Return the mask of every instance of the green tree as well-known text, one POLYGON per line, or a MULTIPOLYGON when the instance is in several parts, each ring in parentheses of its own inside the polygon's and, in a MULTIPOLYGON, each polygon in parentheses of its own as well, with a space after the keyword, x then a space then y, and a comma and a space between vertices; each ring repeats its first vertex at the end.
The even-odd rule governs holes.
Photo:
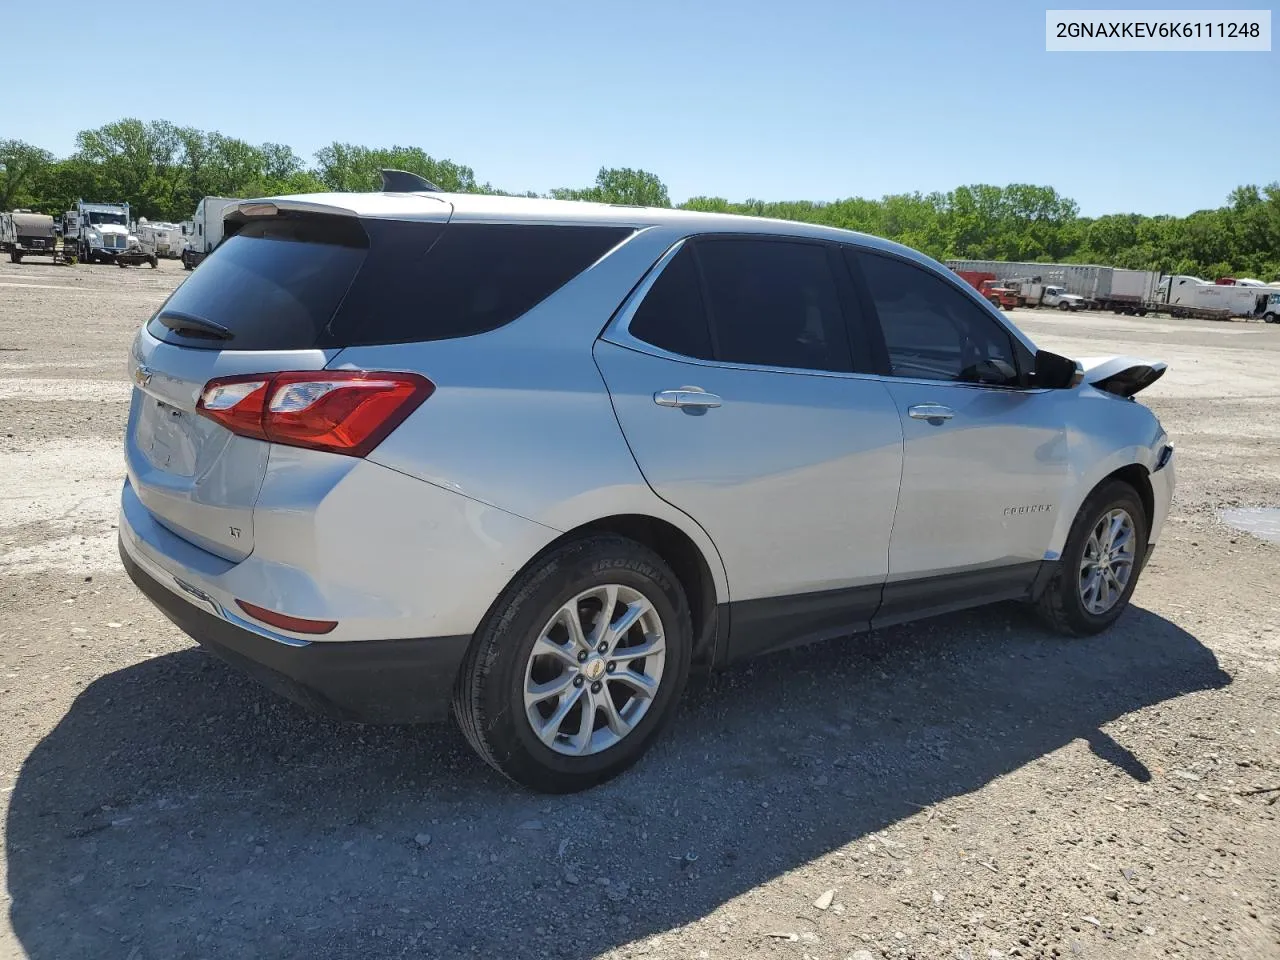
POLYGON ((670 207, 671 203, 666 185, 654 174, 640 169, 602 167, 598 173, 594 185, 586 188, 558 188, 551 191, 552 197, 556 199, 572 200, 654 207, 670 207))
POLYGON ((16 139, 0 139, 0 210, 11 210, 17 207, 33 207, 42 205, 42 199, 37 189, 41 180, 54 160, 50 152, 16 139))
MULTIPOLYGON (((325 189, 344 192, 363 192, 381 189, 380 170, 386 168, 403 170, 421 175, 447 192, 481 192, 472 169, 445 159, 434 159, 419 147, 372 148, 335 142, 316 152, 317 167, 316 174, 325 189)), ((493 192, 491 187, 484 192, 493 192)))

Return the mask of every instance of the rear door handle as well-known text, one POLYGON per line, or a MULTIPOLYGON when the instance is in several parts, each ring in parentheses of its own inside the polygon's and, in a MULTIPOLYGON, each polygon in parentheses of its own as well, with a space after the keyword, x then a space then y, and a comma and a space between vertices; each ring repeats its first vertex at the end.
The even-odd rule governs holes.
POLYGON ((711 394, 695 386, 687 386, 677 389, 665 390, 654 393, 654 401, 658 406, 681 408, 717 408, 721 406, 722 400, 718 395, 711 394))
POLYGON ((909 416, 914 419, 928 421, 934 424, 954 418, 955 413, 951 408, 937 403, 926 403, 911 406, 908 410, 909 416))

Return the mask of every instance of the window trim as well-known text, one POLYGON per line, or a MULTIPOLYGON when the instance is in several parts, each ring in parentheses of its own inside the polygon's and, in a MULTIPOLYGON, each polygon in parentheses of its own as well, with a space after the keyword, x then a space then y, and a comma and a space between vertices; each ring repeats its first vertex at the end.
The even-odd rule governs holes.
POLYGON ((977 296, 971 287, 953 276, 948 277, 939 271, 908 257, 889 251, 854 243, 842 243, 842 247, 854 254, 853 258, 842 256, 862 303, 873 323, 869 334, 874 346, 873 351, 880 368, 876 373, 886 381, 1027 393, 1043 391, 1047 389, 1035 386, 1029 378, 1035 350, 1017 328, 1006 322, 1003 316, 994 314, 991 305, 977 296), (993 384, 899 376, 893 374, 883 327, 868 283, 862 270, 861 258, 867 254, 897 261, 934 277, 970 301, 1008 337, 1018 376, 1018 384, 993 384))
POLYGON ((599 338, 623 347, 653 356, 689 364, 726 369, 808 376, 824 376, 841 378, 879 376, 866 362, 859 364, 853 343, 874 342, 865 321, 857 322, 858 336, 855 342, 854 320, 849 313, 846 288, 847 274, 839 269, 832 257, 843 260, 838 243, 824 239, 764 233, 714 232, 688 235, 677 240, 653 265, 624 301, 599 338), (783 242, 824 248, 835 289, 850 370, 831 370, 822 368, 788 367, 698 358, 670 351, 635 336, 630 332, 630 324, 641 304, 664 270, 686 245, 690 245, 699 279, 713 350, 719 352, 718 332, 697 247, 702 242, 716 242, 722 240, 747 240, 761 242, 783 242))

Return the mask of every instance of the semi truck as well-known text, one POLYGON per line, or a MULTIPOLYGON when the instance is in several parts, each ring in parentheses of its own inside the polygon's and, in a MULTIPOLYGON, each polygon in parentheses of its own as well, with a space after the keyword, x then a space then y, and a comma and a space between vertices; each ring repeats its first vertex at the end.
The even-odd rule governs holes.
POLYGON ((237 198, 206 196, 199 202, 191 222, 191 229, 187 234, 185 247, 181 250, 181 259, 185 269, 192 270, 223 240, 223 217, 230 207, 240 204, 244 200, 237 198))
POLYGON ((25 210, 17 210, 0 214, 0 252, 7 252, 12 263, 20 263, 25 256, 49 256, 57 263, 61 258, 53 217, 25 210))
POLYGON ((129 203, 86 203, 79 200, 75 209, 67 211, 63 218, 64 247, 72 247, 79 261, 91 263, 100 262, 114 262, 117 256, 129 249, 129 203))

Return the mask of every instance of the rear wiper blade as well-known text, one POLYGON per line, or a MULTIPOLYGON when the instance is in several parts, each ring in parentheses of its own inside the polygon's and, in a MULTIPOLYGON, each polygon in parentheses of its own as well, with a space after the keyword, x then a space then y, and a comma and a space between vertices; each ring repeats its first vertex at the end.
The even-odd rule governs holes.
POLYGON ((219 340, 231 340, 234 336, 233 332, 225 326, 198 316, 174 310, 165 310, 158 314, 156 319, 174 332, 186 337, 219 340))

